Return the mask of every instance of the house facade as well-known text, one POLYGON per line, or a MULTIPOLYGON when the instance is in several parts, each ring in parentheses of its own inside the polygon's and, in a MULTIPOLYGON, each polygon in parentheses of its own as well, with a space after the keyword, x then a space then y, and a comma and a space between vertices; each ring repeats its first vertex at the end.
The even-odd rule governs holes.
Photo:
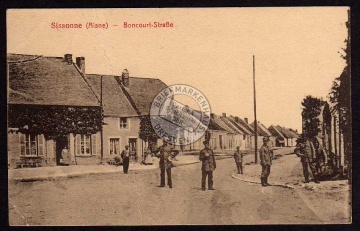
POLYGON ((34 55, 8 54, 7 59, 8 73, 8 153, 9 167, 14 168, 27 165, 46 166, 77 164, 92 164, 99 163, 101 159, 100 136, 101 113, 100 102, 81 74, 73 60, 71 54, 67 54, 62 57, 47 57, 34 55), (62 153, 65 147, 68 151, 68 158, 64 159, 62 153))
POLYGON ((252 149, 254 141, 254 134, 249 126, 246 126, 244 121, 238 117, 230 116, 231 117, 227 117, 228 121, 229 121, 237 128, 242 132, 242 144, 240 147, 241 150, 248 150, 252 149))
POLYGON ((245 148, 246 141, 244 136, 244 132, 243 132, 238 128, 230 121, 229 116, 226 116, 226 113, 223 113, 221 118, 222 120, 233 132, 234 133, 232 145, 229 141, 229 147, 231 147, 231 149, 236 149, 237 146, 238 148, 239 146, 240 150, 244 150, 245 148))
POLYGON ((157 146, 162 144, 159 139, 150 141, 146 141, 140 138, 141 122, 143 117, 149 116, 152 102, 156 95, 162 90, 167 87, 161 80, 157 79, 134 77, 129 77, 129 72, 125 69, 121 76, 108 75, 86 74, 88 81, 98 95, 101 95, 104 121, 103 128, 103 156, 105 161, 109 161, 114 159, 116 155, 120 155, 121 152, 128 144, 130 152, 130 160, 134 162, 141 162, 144 155, 145 151, 148 146, 154 151, 157 146))
POLYGON ((286 139, 283 134, 277 127, 278 126, 272 125, 267 129, 272 133, 273 137, 275 137, 275 143, 274 141, 275 146, 279 147, 283 147, 287 145, 285 143, 286 139))

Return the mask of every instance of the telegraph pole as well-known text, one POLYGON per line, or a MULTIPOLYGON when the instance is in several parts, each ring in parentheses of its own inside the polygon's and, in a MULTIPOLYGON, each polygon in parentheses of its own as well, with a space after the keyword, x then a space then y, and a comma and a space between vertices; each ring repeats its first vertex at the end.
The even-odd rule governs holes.
POLYGON ((100 80, 100 95, 101 117, 101 129, 100 133, 101 139, 101 162, 99 163, 103 164, 103 125, 104 121, 102 120, 104 120, 103 109, 103 85, 102 87, 103 83, 103 75, 101 75, 100 80))
POLYGON ((254 124, 255 140, 255 163, 256 165, 258 161, 257 152, 257 141, 258 137, 257 130, 257 125, 256 108, 256 95, 255 78, 255 57, 253 54, 253 82, 254 98, 254 124))

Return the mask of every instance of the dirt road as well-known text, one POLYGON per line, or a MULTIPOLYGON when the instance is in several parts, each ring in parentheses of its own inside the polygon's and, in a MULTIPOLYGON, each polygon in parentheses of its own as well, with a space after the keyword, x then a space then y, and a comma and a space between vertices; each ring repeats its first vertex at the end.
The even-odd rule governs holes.
POLYGON ((173 168, 173 188, 159 188, 159 169, 144 171, 130 171, 128 175, 120 174, 102 174, 69 179, 60 179, 52 181, 21 182, 9 184, 9 207, 10 225, 158 225, 187 224, 287 224, 305 224, 322 223, 321 219, 307 207, 303 200, 295 190, 278 187, 269 187, 265 188, 258 185, 246 183, 231 177, 235 167, 232 159, 218 160, 217 168, 214 173, 214 183, 215 191, 200 191, 201 164, 195 164, 173 168))

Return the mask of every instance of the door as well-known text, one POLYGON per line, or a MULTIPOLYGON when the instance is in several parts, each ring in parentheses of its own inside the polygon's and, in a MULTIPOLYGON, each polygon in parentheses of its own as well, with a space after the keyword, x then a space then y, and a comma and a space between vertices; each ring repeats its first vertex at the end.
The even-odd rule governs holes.
POLYGON ((69 150, 69 136, 63 135, 65 136, 61 136, 55 139, 56 153, 56 165, 62 165, 62 163, 60 161, 62 155, 62 151, 65 147, 66 148, 69 150))
POLYGON ((219 135, 219 143, 220 149, 223 149, 223 144, 222 135, 219 135))
POLYGON ((131 161, 136 162, 138 158, 137 155, 138 151, 137 153, 137 138, 129 138, 129 142, 127 143, 129 143, 130 159, 131 161))

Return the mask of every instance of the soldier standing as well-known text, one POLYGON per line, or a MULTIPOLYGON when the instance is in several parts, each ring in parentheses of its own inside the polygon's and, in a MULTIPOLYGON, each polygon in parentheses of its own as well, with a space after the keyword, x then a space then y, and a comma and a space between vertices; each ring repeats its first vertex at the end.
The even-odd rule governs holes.
POLYGON ((125 150, 122 151, 121 156, 123 163, 123 170, 124 174, 127 174, 128 173, 129 163, 129 158, 130 154, 128 148, 129 150, 129 146, 127 144, 125 147, 125 150))
POLYGON ((239 146, 237 146, 237 150, 234 154, 235 163, 236 163, 238 174, 243 174, 243 168, 242 164, 243 160, 243 153, 239 150, 239 146))
POLYGON ((301 160, 302 164, 304 177, 305 179, 305 183, 309 183, 309 175, 308 166, 310 166, 311 171, 313 175, 314 181, 316 183, 320 183, 318 179, 318 175, 316 167, 317 165, 316 151, 313 144, 308 138, 304 137, 303 150, 304 155, 302 157, 301 155, 301 160))
POLYGON ((156 154, 156 157, 160 158, 159 165, 161 172, 160 174, 161 182, 159 187, 165 187, 165 170, 167 174, 168 184, 169 188, 172 188, 172 182, 171 169, 173 166, 172 162, 169 159, 171 150, 169 146, 166 145, 168 144, 164 141, 163 145, 160 147, 159 148, 156 154))
POLYGON ((216 168, 216 164, 214 154, 212 149, 210 149, 208 141, 204 141, 203 143, 205 147, 204 149, 200 151, 200 154, 199 158, 202 162, 202 173, 201 188, 204 192, 206 190, 205 185, 206 187, 206 177, 208 177, 208 190, 215 190, 213 187, 213 172, 216 168))
POLYGON ((259 151, 260 153, 260 157, 262 169, 261 178, 261 184, 263 187, 270 186, 270 184, 268 184, 268 177, 270 174, 270 169, 272 162, 273 152, 268 145, 269 138, 268 137, 264 137, 263 140, 263 144, 259 151))

